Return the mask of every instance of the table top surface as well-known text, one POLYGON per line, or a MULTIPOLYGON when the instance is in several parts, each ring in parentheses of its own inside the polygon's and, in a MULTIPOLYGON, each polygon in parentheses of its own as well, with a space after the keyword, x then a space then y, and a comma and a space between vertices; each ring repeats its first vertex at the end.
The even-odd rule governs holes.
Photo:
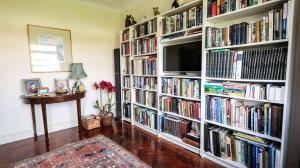
POLYGON ((24 95, 20 97, 24 100, 24 103, 29 104, 41 104, 45 103, 47 104, 63 102, 71 101, 83 98, 84 97, 86 92, 81 92, 83 93, 68 94, 62 95, 58 95, 54 93, 50 93, 50 95, 48 96, 26 96, 24 95))

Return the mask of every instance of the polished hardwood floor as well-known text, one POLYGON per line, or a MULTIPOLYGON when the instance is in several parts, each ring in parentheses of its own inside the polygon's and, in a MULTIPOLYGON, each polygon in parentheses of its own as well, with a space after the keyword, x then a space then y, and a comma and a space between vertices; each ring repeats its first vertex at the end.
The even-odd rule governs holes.
POLYGON ((11 143, 0 146, 0 167, 7 167, 11 163, 45 153, 47 150, 52 150, 64 146, 64 145, 102 134, 116 142, 151 166, 161 168, 200 168, 216 168, 220 166, 206 159, 200 157, 200 156, 171 143, 156 137, 149 133, 136 127, 134 127, 127 123, 115 120, 112 127, 101 128, 88 131, 81 131, 79 134, 78 127, 72 128, 48 134, 50 142, 48 147, 44 141, 44 136, 39 136, 36 142, 31 138, 11 143))

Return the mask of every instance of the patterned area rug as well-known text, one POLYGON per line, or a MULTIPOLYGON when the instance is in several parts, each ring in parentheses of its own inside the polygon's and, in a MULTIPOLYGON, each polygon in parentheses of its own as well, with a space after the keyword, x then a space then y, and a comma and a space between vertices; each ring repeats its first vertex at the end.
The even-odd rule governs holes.
POLYGON ((10 167, 21 168, 83 168, 87 167, 92 168, 149 168, 151 167, 132 154, 108 138, 102 135, 71 144, 67 145, 63 147, 41 155, 28 159, 21 161, 10 166, 10 167))

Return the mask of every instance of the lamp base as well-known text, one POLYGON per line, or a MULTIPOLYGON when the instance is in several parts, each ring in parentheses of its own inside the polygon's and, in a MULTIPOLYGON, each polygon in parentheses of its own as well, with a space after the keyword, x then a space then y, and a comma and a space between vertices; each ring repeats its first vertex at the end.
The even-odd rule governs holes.
POLYGON ((73 94, 74 93, 79 92, 84 92, 85 90, 85 88, 83 82, 79 81, 81 80, 79 79, 78 78, 74 85, 72 89, 73 94))

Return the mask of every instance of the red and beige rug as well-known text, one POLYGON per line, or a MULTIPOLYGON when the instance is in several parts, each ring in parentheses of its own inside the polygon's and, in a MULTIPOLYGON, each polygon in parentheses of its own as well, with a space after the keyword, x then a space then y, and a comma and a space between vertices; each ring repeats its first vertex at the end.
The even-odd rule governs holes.
POLYGON ((12 167, 17 168, 87 168, 85 167, 94 168, 151 168, 148 165, 132 154, 108 138, 102 135, 101 135, 75 143, 67 145, 63 147, 41 155, 28 159, 16 163, 10 166, 12 167))

